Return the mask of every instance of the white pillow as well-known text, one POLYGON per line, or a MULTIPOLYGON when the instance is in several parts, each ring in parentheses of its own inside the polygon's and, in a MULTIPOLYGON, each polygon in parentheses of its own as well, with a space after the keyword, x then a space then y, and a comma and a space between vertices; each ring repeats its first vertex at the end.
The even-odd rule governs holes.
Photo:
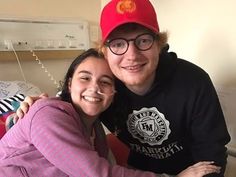
POLYGON ((33 96, 40 95, 42 93, 39 88, 34 85, 31 83, 26 82, 22 81, 0 81, 0 99, 2 99, 13 96, 17 94, 23 94, 27 96, 33 96))

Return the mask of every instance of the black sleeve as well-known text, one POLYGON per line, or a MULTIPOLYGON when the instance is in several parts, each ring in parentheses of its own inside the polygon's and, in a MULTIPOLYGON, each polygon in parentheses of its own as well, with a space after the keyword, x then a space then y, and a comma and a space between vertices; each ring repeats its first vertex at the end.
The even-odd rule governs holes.
POLYGON ((218 165, 222 166, 221 174, 207 175, 217 177, 222 177, 225 170, 226 162, 227 158, 227 154, 225 145, 230 141, 230 137, 227 129, 225 120, 216 91, 211 81, 209 75, 205 74, 206 77, 203 77, 201 81, 199 81, 199 91, 197 99, 196 99, 194 111, 191 123, 192 144, 191 148, 194 160, 196 162, 204 160, 213 160, 218 165))

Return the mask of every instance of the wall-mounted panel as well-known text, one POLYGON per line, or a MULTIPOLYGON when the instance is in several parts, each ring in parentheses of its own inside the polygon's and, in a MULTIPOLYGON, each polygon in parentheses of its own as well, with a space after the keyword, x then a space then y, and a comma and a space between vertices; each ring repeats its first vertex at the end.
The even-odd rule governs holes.
POLYGON ((34 50, 84 50, 89 48, 89 38, 88 23, 85 21, 70 22, 50 21, 30 21, 4 20, 0 20, 0 51, 9 51, 13 50, 20 51, 25 51, 33 49, 34 50))

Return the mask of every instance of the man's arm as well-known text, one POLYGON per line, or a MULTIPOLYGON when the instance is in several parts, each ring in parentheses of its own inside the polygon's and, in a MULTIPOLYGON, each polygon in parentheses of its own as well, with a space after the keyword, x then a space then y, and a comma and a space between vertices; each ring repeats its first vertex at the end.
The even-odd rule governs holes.
POLYGON ((39 99, 48 97, 48 94, 46 93, 42 93, 41 95, 32 97, 33 96, 26 96, 23 102, 21 102, 20 106, 17 110, 15 115, 13 119, 13 123, 15 124, 18 120, 23 118, 26 113, 28 112, 29 108, 29 107, 33 105, 35 101, 39 100, 39 99))
POLYGON ((192 120, 191 131, 193 141, 192 142, 192 152, 195 162, 205 160, 212 160, 218 165, 222 167, 221 174, 214 174, 213 177, 222 177, 224 173, 227 159, 226 144, 231 140, 229 135, 224 117, 216 91, 209 77, 208 77, 203 78, 201 83, 201 87, 198 93, 199 93, 197 98, 193 116, 192 120))

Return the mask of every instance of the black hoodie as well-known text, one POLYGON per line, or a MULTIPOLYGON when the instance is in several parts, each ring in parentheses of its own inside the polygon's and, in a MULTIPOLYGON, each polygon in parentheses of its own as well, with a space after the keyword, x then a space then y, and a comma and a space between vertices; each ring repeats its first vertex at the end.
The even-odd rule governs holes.
MULTIPOLYGON (((101 115, 101 119, 104 124, 110 131, 118 133, 118 138, 128 145, 130 149, 128 164, 138 169, 160 173, 166 173, 175 175, 189 166, 197 162, 206 160, 215 162, 222 167, 222 173, 224 172, 227 156, 225 146, 230 140, 223 114, 215 89, 207 73, 199 67, 187 61, 177 58, 176 54, 172 52, 167 52, 167 47, 160 55, 160 60, 157 68, 155 81, 149 92, 142 96, 135 94, 126 88, 122 82, 117 81, 116 86, 117 92, 115 96, 114 101, 110 108, 101 115)), ((212 174, 214 177, 223 175, 212 174)))

